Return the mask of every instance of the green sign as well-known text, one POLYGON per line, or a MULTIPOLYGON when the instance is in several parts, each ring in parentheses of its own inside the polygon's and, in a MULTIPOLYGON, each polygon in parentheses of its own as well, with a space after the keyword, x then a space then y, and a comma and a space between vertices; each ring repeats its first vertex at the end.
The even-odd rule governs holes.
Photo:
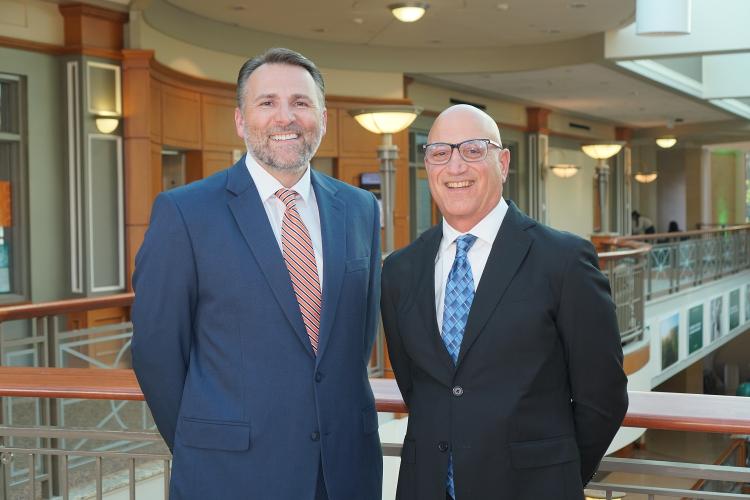
POLYGON ((688 312, 688 348, 689 350, 688 354, 690 354, 701 348, 703 344, 703 304, 691 308, 688 312))

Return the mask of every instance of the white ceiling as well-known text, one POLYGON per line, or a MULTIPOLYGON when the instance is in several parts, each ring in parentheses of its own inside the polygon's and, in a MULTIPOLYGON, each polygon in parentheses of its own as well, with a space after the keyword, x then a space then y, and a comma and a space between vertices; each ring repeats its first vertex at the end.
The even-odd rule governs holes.
MULTIPOLYGON (((152 2, 164 2, 176 8, 221 24, 235 26, 249 31, 344 45, 356 51, 357 46, 390 49, 441 49, 466 50, 467 57, 472 57, 471 49, 491 50, 497 47, 497 58, 527 57, 519 55, 519 46, 535 46, 537 54, 553 54, 554 50, 546 51, 545 44, 552 48, 558 42, 580 38, 629 25, 635 18, 635 0, 427 0, 430 6, 424 18, 415 23, 401 23, 394 19, 387 6, 399 0, 274 0, 265 2, 246 0, 134 0, 152 2)), ((590 63, 521 72, 471 73, 450 73, 452 59, 446 58, 446 74, 413 74, 465 90, 505 97, 520 102, 552 108, 574 114, 638 128, 661 127, 678 118, 686 125, 730 120, 736 117, 710 104, 628 74, 625 70, 614 70, 605 59, 602 36, 602 55, 599 63, 595 56, 590 63)), ((593 37, 591 43, 598 43, 599 38, 593 37)))
POLYGON ((725 120, 733 116, 707 104, 703 104, 596 63, 579 65, 524 72, 481 74, 463 74, 429 75, 434 79, 466 87, 480 88, 490 92, 511 97, 523 101, 634 127, 653 127, 664 126, 669 122, 680 118, 684 124, 725 120))
POLYGON ((165 0, 174 6, 206 18, 254 30, 323 41, 391 47, 427 47, 446 48, 501 47, 562 41, 604 31, 628 24, 634 19, 635 0, 427 0, 430 6, 423 18, 415 23, 400 23, 391 14, 387 6, 400 0, 283 0, 263 1, 237 0, 165 0))

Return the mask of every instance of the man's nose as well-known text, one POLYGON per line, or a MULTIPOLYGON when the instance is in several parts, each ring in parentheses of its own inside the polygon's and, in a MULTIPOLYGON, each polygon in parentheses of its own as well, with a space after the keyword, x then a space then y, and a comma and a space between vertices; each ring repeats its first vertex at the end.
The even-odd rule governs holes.
POLYGON ((279 123, 284 124, 288 124, 293 122, 296 120, 296 116, 292 107, 287 103, 282 103, 278 106, 275 120, 279 123))
POLYGON ((453 148, 451 156, 446 166, 447 171, 452 174, 459 174, 465 171, 468 167, 466 162, 460 154, 458 148, 453 148))

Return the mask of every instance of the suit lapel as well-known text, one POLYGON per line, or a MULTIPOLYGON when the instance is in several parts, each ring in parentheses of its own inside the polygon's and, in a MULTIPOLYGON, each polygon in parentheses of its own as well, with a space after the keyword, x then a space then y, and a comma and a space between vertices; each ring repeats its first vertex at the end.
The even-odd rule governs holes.
POLYGON ((323 288, 321 321, 319 335, 318 362, 322 357, 330 337, 343 281, 346 252, 346 208, 344 202, 335 196, 336 188, 325 177, 312 170, 311 179, 320 215, 323 252, 323 288))
POLYGON ((442 339, 437 323, 435 297, 435 261, 442 237, 442 225, 438 224, 426 232, 420 237, 422 247, 421 251, 416 253, 418 261, 414 264, 419 271, 413 290, 416 297, 417 308, 422 317, 424 326, 423 333, 428 337, 424 339, 444 365, 452 376, 455 367, 442 339))
POLYGON ((228 171, 227 190, 236 195, 227 203, 242 233, 277 301, 296 334, 312 357, 313 352, 291 283, 290 277, 258 191, 246 167, 244 157, 228 171))
POLYGON ((524 230, 530 226, 535 224, 533 220, 524 217, 511 201, 502 224, 493 245, 474 298, 467 322, 458 358, 458 366, 462 362, 472 345, 476 341, 524 259, 532 242, 531 238, 524 230))

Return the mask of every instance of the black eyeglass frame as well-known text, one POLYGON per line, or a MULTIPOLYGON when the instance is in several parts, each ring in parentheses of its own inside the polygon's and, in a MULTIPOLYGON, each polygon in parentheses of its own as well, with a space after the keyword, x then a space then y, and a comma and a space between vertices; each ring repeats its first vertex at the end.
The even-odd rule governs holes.
POLYGON ((453 150, 456 149, 463 160, 469 162, 474 162, 483 161, 486 157, 489 151, 489 147, 488 147, 484 157, 480 159, 471 160, 466 158, 461 152, 461 146, 467 143, 480 141, 481 142, 485 142, 488 146, 491 145, 496 147, 501 150, 505 148, 501 144, 490 139, 482 138, 476 138, 474 139, 468 139, 458 143, 450 143, 438 142, 421 145, 422 149, 425 154, 425 161, 432 165, 443 165, 448 163, 452 157, 453 150), (428 147, 437 145, 451 146, 451 153, 444 163, 433 163, 428 160, 427 151, 428 147))

